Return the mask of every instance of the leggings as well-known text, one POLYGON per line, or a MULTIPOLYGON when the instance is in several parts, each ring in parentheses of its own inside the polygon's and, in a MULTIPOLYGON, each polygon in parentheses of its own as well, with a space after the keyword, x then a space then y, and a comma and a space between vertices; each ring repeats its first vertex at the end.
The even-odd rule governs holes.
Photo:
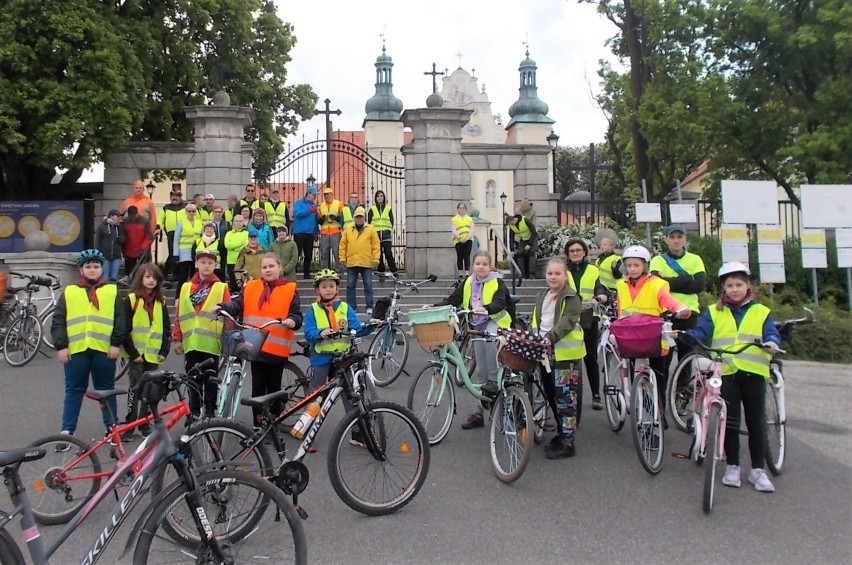
POLYGON ((545 372, 543 365, 541 368, 544 391, 551 408, 554 412, 558 434, 567 439, 573 438, 577 425, 576 419, 577 405, 577 390, 580 385, 580 369, 579 362, 573 362, 566 368, 556 368, 550 373, 545 372))
MULTIPOLYGON (((473 345, 476 362, 476 366, 473 375, 470 376, 473 383, 478 384, 483 384, 487 380, 492 381, 496 381, 498 372, 497 357, 497 346, 496 342, 474 341, 473 345)), ((476 328, 492 334, 497 333, 497 324, 492 320, 487 323, 485 328, 476 328)), ((484 411, 482 405, 479 400, 474 399, 474 413, 482 415, 484 411)))
POLYGON ((470 271, 470 259, 472 248, 472 240, 468 239, 468 240, 454 244, 457 256, 457 270, 470 271))
MULTIPOLYGON (((199 384, 204 397, 201 396, 194 386, 188 387, 189 404, 193 416, 197 417, 201 416, 202 403, 203 401, 204 417, 214 417, 218 399, 218 384, 209 377, 215 377, 217 373, 217 368, 215 364, 212 369, 208 369, 203 375, 194 377, 199 384)), ((194 366, 208 359, 214 359, 218 361, 219 356, 210 353, 198 351, 189 351, 184 354, 185 362, 185 371, 189 372, 194 366)))
MULTIPOLYGON (((285 358, 279 363, 251 362, 252 386, 251 397, 257 397, 273 393, 281 390, 282 386, 282 380, 285 358)), ((258 408, 253 408, 253 421, 255 425, 259 425, 262 412, 258 408)), ((270 409, 273 414, 279 413, 282 407, 280 402, 271 404, 270 409)))
POLYGON ((748 430, 748 443, 752 469, 763 469, 765 464, 765 420, 765 397, 767 388, 766 381, 762 376, 744 371, 740 371, 732 375, 727 375, 722 378, 721 394, 728 406, 727 423, 724 446, 728 465, 739 465, 741 406, 745 413, 745 419, 748 430))

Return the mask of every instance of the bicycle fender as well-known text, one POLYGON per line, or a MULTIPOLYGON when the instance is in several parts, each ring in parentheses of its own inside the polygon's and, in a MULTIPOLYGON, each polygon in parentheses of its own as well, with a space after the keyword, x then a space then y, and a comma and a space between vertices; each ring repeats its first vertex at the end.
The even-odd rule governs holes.
POLYGON ((10 533, 4 528, 0 528, 0 537, 3 541, 3 543, 12 553, 15 560, 20 563, 26 563, 20 549, 10 533))

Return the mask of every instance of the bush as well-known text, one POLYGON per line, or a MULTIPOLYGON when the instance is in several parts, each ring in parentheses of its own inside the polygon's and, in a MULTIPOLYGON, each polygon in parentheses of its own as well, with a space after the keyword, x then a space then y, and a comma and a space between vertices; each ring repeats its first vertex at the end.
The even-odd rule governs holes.
MULTIPOLYGON (((583 239, 591 249, 597 249, 598 247, 595 237, 598 228, 594 226, 573 224, 563 225, 554 224, 541 227, 538 231, 539 240, 537 258, 546 258, 563 254, 566 243, 571 239, 576 238, 583 239)), ((615 230, 619 239, 619 249, 632 245, 644 245, 644 235, 638 236, 630 230, 621 229, 615 230)))

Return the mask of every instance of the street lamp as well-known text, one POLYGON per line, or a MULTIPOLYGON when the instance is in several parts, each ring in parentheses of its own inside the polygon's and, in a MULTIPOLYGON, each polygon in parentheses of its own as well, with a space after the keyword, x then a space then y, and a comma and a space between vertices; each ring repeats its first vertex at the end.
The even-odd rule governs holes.
MULTIPOLYGON (((159 243, 161 240, 161 231, 158 231, 152 245, 153 247, 153 261, 155 265, 158 261, 158 253, 159 243)), ((153 194, 156 186, 151 179, 145 186, 149 197, 153 203, 153 194)), ((151 205, 153 209, 153 204, 151 204, 151 205)))
POLYGON ((553 181, 553 190, 556 194, 557 186, 556 161, 556 152, 558 145, 559 136, 551 129, 550 133, 546 139, 548 143, 551 148, 552 153, 553 181))
POLYGON ((146 187, 148 194, 149 198, 152 198, 153 196, 154 191, 156 187, 152 180, 149 180, 147 184, 146 183, 146 187))
POLYGON ((511 256, 511 250, 509 249, 508 226, 506 220, 507 217, 506 210, 507 195, 503 191, 499 197, 501 202, 502 210, 503 240, 504 257, 508 260, 512 277, 512 294, 516 294, 516 276, 514 267, 514 263, 511 256))

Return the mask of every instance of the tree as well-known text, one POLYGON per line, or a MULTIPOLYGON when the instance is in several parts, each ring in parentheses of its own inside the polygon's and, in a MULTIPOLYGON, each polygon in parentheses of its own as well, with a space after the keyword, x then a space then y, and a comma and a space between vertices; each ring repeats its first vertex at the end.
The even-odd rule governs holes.
POLYGON ((60 198, 70 190, 84 169, 129 141, 192 141, 192 129, 183 112, 183 106, 204 104, 222 87, 231 94, 231 103, 255 109, 255 120, 246 137, 256 145, 255 160, 256 177, 265 178, 283 147, 281 139, 295 131, 300 118, 311 117, 317 98, 308 85, 286 85, 286 68, 295 40, 292 27, 278 19, 272 0, 127 0, 118 3, 99 0, 9 0, 3 4, 0 25, 0 198, 60 198), (49 185, 57 167, 69 170, 58 185, 49 185))

